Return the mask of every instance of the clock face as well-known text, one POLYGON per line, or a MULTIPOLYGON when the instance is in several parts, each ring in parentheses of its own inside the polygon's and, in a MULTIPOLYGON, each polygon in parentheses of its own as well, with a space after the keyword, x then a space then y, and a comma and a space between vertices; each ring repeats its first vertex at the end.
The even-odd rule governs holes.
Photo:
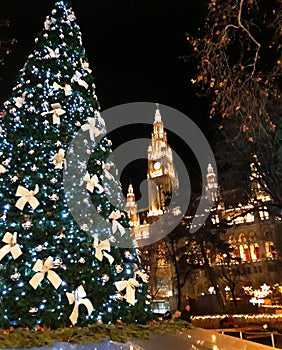
POLYGON ((154 165, 154 169, 156 170, 160 169, 161 166, 160 162, 155 162, 154 165))

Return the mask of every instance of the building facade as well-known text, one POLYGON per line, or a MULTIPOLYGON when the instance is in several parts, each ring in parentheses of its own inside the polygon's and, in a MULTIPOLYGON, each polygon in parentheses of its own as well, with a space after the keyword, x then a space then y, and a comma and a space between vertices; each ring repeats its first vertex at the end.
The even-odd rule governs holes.
MULTIPOLYGON (((237 288, 239 293, 244 285, 251 285, 257 287, 265 283, 271 285, 281 282, 280 272, 281 264, 281 251, 277 248, 282 246, 281 233, 281 221, 270 215, 267 204, 271 199, 261 188, 253 172, 250 179, 252 191, 252 195, 248 203, 226 208, 224 200, 224 193, 221 193, 214 168, 212 164, 207 164, 207 171, 205 181, 205 201, 213 203, 211 220, 215 226, 222 220, 227 220, 229 227, 224 233, 224 240, 231 245, 234 263, 240 261, 239 270, 242 278, 238 279, 237 288)), ((179 186, 177 172, 174 165, 172 151, 168 143, 167 136, 158 105, 156 109, 151 137, 151 142, 148 148, 148 166, 147 170, 148 196, 148 211, 139 214, 135 199, 134 190, 130 183, 128 190, 126 208, 130 218, 130 224, 137 248, 143 240, 150 238, 150 225, 161 217, 168 209, 172 191, 177 190, 179 186)), ((165 257, 165 248, 160 241, 145 247, 141 244, 143 252, 147 253, 148 261, 148 268, 150 275, 150 293, 158 303, 163 305, 163 313, 168 307, 167 300, 172 299, 176 291, 175 284, 175 269, 165 257)), ((199 270, 193 277, 193 282, 188 280, 182 291, 185 296, 194 298, 203 294, 213 293, 210 283, 204 273, 199 270)), ((218 256, 211 261, 211 265, 216 269, 222 264, 222 257, 218 256)), ((221 287, 224 294, 229 287, 223 283, 221 287)))

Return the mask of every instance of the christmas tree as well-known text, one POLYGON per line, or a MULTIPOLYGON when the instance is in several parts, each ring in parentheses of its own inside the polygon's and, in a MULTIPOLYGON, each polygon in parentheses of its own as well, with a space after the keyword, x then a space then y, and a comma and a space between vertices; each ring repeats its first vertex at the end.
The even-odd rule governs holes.
POLYGON ((94 79, 82 43, 81 33, 69 1, 57 1, 50 16, 46 17, 42 31, 37 35, 33 54, 29 55, 9 99, 5 102, 1 118, 0 187, 0 327, 18 326, 32 328, 36 325, 45 325, 52 328, 74 325, 80 326, 102 322, 109 323, 119 321, 145 323, 151 315, 148 306, 146 286, 148 277, 143 269, 138 251, 130 245, 131 240, 127 214, 124 208, 124 201, 114 162, 108 160, 111 153, 111 143, 106 134, 106 130, 95 91, 94 79))

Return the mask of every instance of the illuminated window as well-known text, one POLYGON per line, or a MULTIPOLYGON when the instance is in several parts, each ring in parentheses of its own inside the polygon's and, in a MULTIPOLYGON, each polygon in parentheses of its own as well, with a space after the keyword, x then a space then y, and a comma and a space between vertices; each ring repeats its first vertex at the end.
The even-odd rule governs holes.
POLYGON ((242 261, 249 262, 250 260, 250 251, 248 245, 246 244, 242 245, 241 243, 239 250, 240 252, 240 256, 242 260, 242 261))
POLYGON ((240 253, 238 247, 235 247, 233 253, 234 257, 239 258, 240 258, 240 253))
POLYGON ((252 261, 256 261, 260 259, 260 251, 259 244, 257 242, 256 234, 254 232, 250 232, 249 237, 250 247, 250 251, 251 259, 252 261))
POLYGON ((247 242, 246 241, 246 239, 244 234, 242 233, 240 234, 239 234, 238 238, 238 242, 241 243, 247 242))
POLYGON ((249 247, 248 247, 246 238, 244 234, 242 233, 238 236, 239 250, 240 256, 242 260, 243 261, 248 262, 246 261, 250 261, 250 254, 249 247))
POLYGON ((247 214, 246 214, 245 218, 246 222, 254 222, 254 215, 250 213, 249 213, 247 214))
POLYGON ((255 249, 254 247, 255 251, 255 254, 258 261, 260 258, 260 249, 258 245, 255 245, 255 249))
POLYGON ((265 246, 266 258, 271 259, 276 259, 277 255, 277 253, 273 242, 271 241, 265 241, 265 246))
POLYGON ((245 244, 244 247, 244 251, 245 261, 249 262, 251 260, 250 255, 250 250, 247 244, 245 244))
POLYGON ((250 251, 251 259, 252 261, 256 261, 257 260, 256 256, 254 252, 254 245, 252 244, 250 244, 250 251))
POLYGON ((219 221, 219 217, 217 214, 213 216, 212 219, 213 224, 219 223, 220 219, 219 221))
POLYGON ((238 217, 234 219, 234 223, 238 225, 239 224, 243 224, 244 222, 244 217, 240 216, 241 217, 238 217))
POLYGON ((260 208, 259 213, 260 219, 263 220, 268 220, 269 218, 269 213, 266 206, 262 208, 260 208))

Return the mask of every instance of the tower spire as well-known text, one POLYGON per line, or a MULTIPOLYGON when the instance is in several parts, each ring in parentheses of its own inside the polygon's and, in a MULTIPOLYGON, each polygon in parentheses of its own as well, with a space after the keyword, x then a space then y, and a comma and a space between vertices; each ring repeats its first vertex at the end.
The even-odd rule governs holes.
POLYGON ((156 103, 155 119, 153 125, 153 131, 151 135, 151 143, 148 148, 148 164, 147 179, 154 180, 148 182, 149 210, 148 216, 155 217, 163 214, 163 211, 167 209, 167 204, 169 201, 168 194, 172 192, 172 189, 178 188, 178 177, 173 162, 172 151, 167 142, 167 137, 163 121, 162 121, 158 103, 156 103))
POLYGON ((207 167, 206 184, 206 195, 207 199, 212 201, 216 201, 220 198, 218 198, 219 192, 219 187, 217 181, 216 175, 214 171, 214 169, 211 163, 209 163, 207 167))
POLYGON ((162 120, 161 121, 161 116, 159 108, 159 103, 156 103, 155 119, 155 122, 161 122, 162 120))
POLYGON ((128 214, 130 219, 129 223, 131 227, 138 226, 140 222, 139 221, 139 216, 137 212, 137 205, 135 201, 135 196, 132 183, 131 180, 128 187, 127 199, 126 206, 126 210, 128 214))

